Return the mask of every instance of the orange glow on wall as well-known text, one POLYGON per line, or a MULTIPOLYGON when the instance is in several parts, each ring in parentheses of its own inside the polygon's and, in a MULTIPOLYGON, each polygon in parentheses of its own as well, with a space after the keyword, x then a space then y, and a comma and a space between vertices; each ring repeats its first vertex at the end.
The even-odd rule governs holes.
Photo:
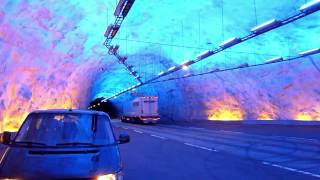
POLYGON ((306 121, 313 120, 312 116, 307 113, 301 113, 297 114, 297 116, 295 118, 295 120, 301 120, 306 121))
POLYGON ((269 102, 262 99, 260 101, 259 99, 259 104, 256 108, 254 112, 254 114, 257 114, 257 120, 273 120, 277 119, 277 115, 278 111, 279 111, 277 106, 269 102))
POLYGON ((31 99, 31 101, 26 100, 22 100, 18 98, 16 99, 12 99, 8 104, 3 112, 2 117, 2 126, 0 130, 3 131, 17 131, 21 124, 28 114, 30 112, 33 110, 38 109, 61 109, 76 108, 76 104, 74 104, 68 95, 60 95, 60 97, 56 97, 52 96, 50 98, 50 93, 46 95, 41 95, 42 98, 37 99, 36 97, 37 93, 35 91, 35 97, 31 99))
POLYGON ((208 119, 211 120, 223 120, 221 121, 230 120, 243 120, 244 113, 240 106, 239 102, 233 97, 231 95, 225 94, 221 100, 213 99, 209 101, 206 105, 208 110, 207 109, 208 119))
POLYGON ((243 117, 242 112, 238 110, 223 109, 219 109, 217 110, 216 111, 212 113, 214 114, 209 115, 208 119, 211 120, 240 120, 244 119, 241 117, 243 117))
POLYGON ((80 76, 82 72, 87 70, 84 68, 91 68, 90 66, 86 67, 85 66, 89 65, 85 63, 79 67, 73 66, 67 67, 66 65, 60 70, 55 70, 55 69, 44 71, 37 68, 26 68, 25 65, 21 65, 11 72, 8 72, 6 82, 0 80, 0 86, 6 83, 5 87, 2 91, 0 102, 0 132, 7 131, 17 131, 25 118, 31 111, 41 109, 54 109, 85 108, 88 103, 88 94, 91 89, 85 86, 91 82, 89 77, 80 76), (38 78, 42 76, 44 80, 38 78), (66 73, 71 71, 72 68, 72 73, 66 73))
POLYGON ((262 112, 264 113, 259 114, 258 119, 259 120, 273 120, 274 118, 268 113, 262 112))
POLYGON ((307 112, 303 112, 299 113, 295 116, 295 120, 311 121, 312 120, 320 120, 320 107, 317 107, 315 108, 311 111, 307 112))

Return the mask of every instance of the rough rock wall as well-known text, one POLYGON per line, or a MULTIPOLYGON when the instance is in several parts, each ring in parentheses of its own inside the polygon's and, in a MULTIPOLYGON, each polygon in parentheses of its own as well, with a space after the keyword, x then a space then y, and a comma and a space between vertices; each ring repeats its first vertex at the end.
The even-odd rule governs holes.
POLYGON ((106 20, 107 14, 105 10, 107 6, 107 2, 97 1, 89 3, 82 1, 54 1, 0 0, 0 130, 14 130, 18 128, 25 117, 30 111, 37 109, 60 108, 86 108, 90 101, 91 85, 99 74, 102 67, 108 66, 108 63, 102 60, 105 50, 101 44, 103 41, 103 34, 106 23, 100 23, 106 20))

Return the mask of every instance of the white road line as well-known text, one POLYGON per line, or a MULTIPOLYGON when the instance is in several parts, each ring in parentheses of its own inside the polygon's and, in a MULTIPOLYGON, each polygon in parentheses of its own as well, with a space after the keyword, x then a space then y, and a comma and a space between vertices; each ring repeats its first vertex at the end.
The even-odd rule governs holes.
POLYGON ((198 148, 206 150, 211 151, 217 152, 217 150, 205 147, 192 144, 188 143, 184 143, 184 144, 189 146, 198 148))
POLYGON ((299 137, 288 137, 288 139, 299 140, 313 141, 318 141, 315 139, 301 138, 299 137))
POLYGON ((191 126, 187 128, 193 129, 197 129, 202 130, 206 128, 193 127, 191 126))
POLYGON ((222 130, 218 130, 221 132, 232 133, 240 134, 244 134, 246 133, 236 131, 232 131, 222 130))
POLYGON ((138 130, 134 130, 134 132, 136 132, 142 134, 143 132, 138 130))
POLYGON ((160 136, 154 135, 150 135, 153 137, 155 137, 161 139, 167 139, 167 138, 160 136))
POLYGON ((124 129, 129 129, 126 127, 121 127, 124 129))
POLYGON ((303 173, 301 174, 309 175, 315 177, 320 178, 320 175, 312 173, 309 172, 296 169, 283 166, 277 164, 273 164, 268 162, 262 162, 263 164, 268 165, 279 168, 287 170, 294 172, 303 173))

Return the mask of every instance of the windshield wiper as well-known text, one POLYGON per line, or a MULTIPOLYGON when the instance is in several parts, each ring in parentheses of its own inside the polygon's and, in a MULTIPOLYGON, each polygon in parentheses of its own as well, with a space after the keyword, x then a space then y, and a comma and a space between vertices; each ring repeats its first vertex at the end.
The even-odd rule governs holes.
POLYGON ((94 144, 93 143, 79 142, 69 142, 67 143, 59 143, 55 145, 60 146, 66 146, 71 145, 69 146, 83 145, 90 146, 94 146, 94 144))
POLYGON ((30 146, 35 145, 46 146, 46 144, 44 143, 29 141, 14 141, 13 144, 26 144, 30 146))

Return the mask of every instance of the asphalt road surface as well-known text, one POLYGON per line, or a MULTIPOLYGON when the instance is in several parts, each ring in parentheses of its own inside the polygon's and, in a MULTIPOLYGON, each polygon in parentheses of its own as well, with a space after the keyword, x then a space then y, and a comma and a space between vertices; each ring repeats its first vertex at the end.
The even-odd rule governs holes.
MULTIPOLYGON (((125 180, 189 180, 240 179, 257 179, 261 180, 266 179, 274 180, 281 179, 285 180, 288 179, 320 179, 320 140, 316 138, 312 138, 312 134, 307 127, 301 128, 307 132, 304 134, 299 132, 300 136, 290 136, 295 134, 289 131, 286 136, 283 126, 269 126, 269 131, 276 132, 278 127, 278 133, 270 133, 265 129, 249 130, 245 128, 227 130, 229 125, 223 125, 219 128, 214 127, 189 124, 177 125, 164 124, 150 125, 146 125, 123 123, 117 120, 112 120, 113 126, 117 135, 121 133, 125 133, 129 134, 131 138, 131 143, 120 145, 121 154, 124 167, 125 180)), ((296 129, 292 129, 298 131, 299 127, 292 127, 296 129)), ((249 127, 255 126, 245 125, 249 127)))

